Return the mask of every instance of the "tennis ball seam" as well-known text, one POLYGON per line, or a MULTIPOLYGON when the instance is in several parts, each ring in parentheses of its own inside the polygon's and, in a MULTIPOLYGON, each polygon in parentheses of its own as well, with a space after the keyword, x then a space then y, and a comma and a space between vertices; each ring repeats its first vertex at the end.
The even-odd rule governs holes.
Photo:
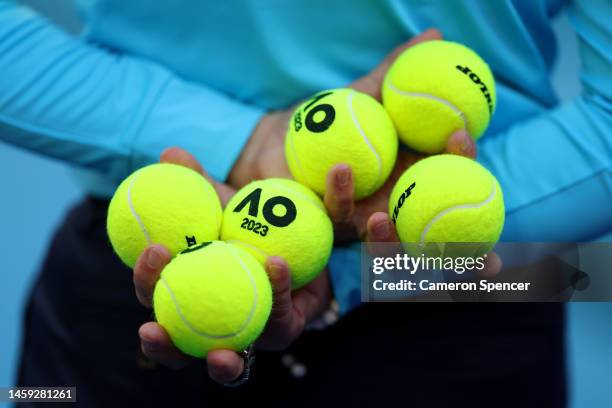
POLYGON ((295 148, 294 135, 291 131, 288 136, 291 140, 290 141, 291 150, 293 154, 293 159, 296 164, 301 177, 303 180, 307 180, 307 179, 303 170, 298 156, 295 148))
POLYGON ((494 181, 492 181, 492 190, 488 197, 484 200, 478 203, 473 203, 461 204, 449 207, 441 211, 432 218, 424 228, 421 233, 420 239, 420 243, 423 244, 429 231, 433 226, 436 222, 446 215, 453 211, 461 209, 475 209, 480 208, 488 204, 495 198, 496 194, 496 185, 494 181))
POLYGON ((168 292, 178 315, 185 326, 195 334, 202 337, 206 337, 210 339, 226 339, 238 336, 243 331, 247 328, 253 317, 257 308, 258 296, 257 285, 250 271, 238 254, 236 254, 234 249, 227 245, 228 249, 237 260, 248 276, 253 289, 253 304, 247 318, 241 326, 233 332, 227 334, 217 335, 204 332, 195 328, 185 316, 179 306, 175 295, 167 281, 165 279, 163 275, 159 278, 168 292))
POLYGON ((426 93, 405 91, 398 88, 389 79, 387 82, 387 86, 390 90, 395 92, 400 95, 418 98, 424 98, 432 100, 443 104, 453 111, 458 117, 460 117, 464 124, 464 129, 468 129, 468 122, 467 118, 463 112, 459 108, 449 101, 443 98, 430 94, 426 93))
POLYGON ((378 163, 378 175, 376 179, 373 183, 375 186, 382 177, 382 161, 381 156, 374 147, 365 133, 358 120, 355 114, 353 107, 353 96, 355 95, 355 91, 351 91, 348 96, 348 109, 351 115, 353 122, 359 133, 362 137, 368 147, 372 152, 375 156, 378 163))
POLYGON ((152 244, 151 240, 150 235, 140 216, 136 210, 133 203, 132 198, 132 189, 138 177, 137 173, 133 178, 128 187, 127 193, 127 197, 128 205, 132 214, 137 222, 140 228, 143 233, 148 244, 150 245, 152 244))
POLYGON ((237 239, 233 239, 229 240, 224 241, 231 244, 233 244, 242 245, 248 247, 261 254, 267 259, 270 255, 266 252, 264 251, 260 248, 256 246, 237 239))

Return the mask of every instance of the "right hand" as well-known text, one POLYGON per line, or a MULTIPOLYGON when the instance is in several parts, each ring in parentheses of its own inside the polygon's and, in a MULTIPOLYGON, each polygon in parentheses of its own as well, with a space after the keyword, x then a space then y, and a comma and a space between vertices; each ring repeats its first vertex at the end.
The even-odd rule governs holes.
MULTIPOLYGON (((275 177, 292 178, 287 165, 285 155, 285 139, 290 119, 298 103, 285 109, 270 112, 264 115, 253 131, 242 152, 233 167, 228 178, 229 184, 236 188, 240 188, 252 180, 275 177)), ((419 43, 426 41, 441 39, 441 35, 436 29, 430 29, 394 49, 374 70, 346 86, 370 95, 381 102, 381 87, 383 79, 388 69, 395 59, 406 49, 419 43)))
MULTIPOLYGON (((326 193, 324 199, 328 213, 334 225, 335 239, 340 242, 364 239, 368 226, 368 220, 373 213, 387 211, 389 194, 400 175, 410 166, 426 156, 415 152, 402 150, 398 154, 395 167, 385 184, 374 195, 355 203, 353 188, 353 177, 350 167, 345 164, 339 164, 332 168, 328 175, 326 193)), ((232 186, 239 188, 254 179, 263 179, 271 177, 291 178, 285 157, 285 139, 288 123, 295 108, 291 107, 286 109, 265 114, 256 127, 231 172, 228 181, 232 186)), ((381 88, 384 77, 390 66, 404 50, 421 42, 442 39, 441 33, 434 29, 430 29, 396 48, 371 72, 347 86, 368 94, 381 102, 381 88)), ((475 158, 476 150, 474 142, 465 131, 458 131, 449 138, 446 152, 475 158)), ((392 227, 379 219, 377 226, 382 235, 388 234, 392 227)))
MULTIPOLYGON (((291 291, 291 277, 288 265, 281 257, 269 257, 265 266, 273 291, 273 308, 264 331, 256 343, 256 347, 271 350, 277 350, 285 348, 301 334, 306 324, 321 314, 328 306, 331 299, 331 289, 326 269, 311 283, 295 291, 291 291)), ((153 361, 171 368, 180 368, 198 361, 182 352, 175 347, 165 329, 156 322, 147 322, 139 328, 142 352, 153 361)), ((146 307, 151 308, 154 288, 164 267, 171 261, 171 255, 166 248, 158 244, 152 244, 141 254, 134 269, 133 279, 137 298, 146 307)), ((244 369, 244 360, 232 350, 213 350, 208 353, 207 358, 208 373, 211 379, 221 384, 230 383, 240 376, 244 369)), ((184 150, 177 148, 171 148, 162 153, 160 161, 182 165, 197 171, 212 182, 224 206, 235 192, 232 187, 212 180, 193 156, 184 150)))

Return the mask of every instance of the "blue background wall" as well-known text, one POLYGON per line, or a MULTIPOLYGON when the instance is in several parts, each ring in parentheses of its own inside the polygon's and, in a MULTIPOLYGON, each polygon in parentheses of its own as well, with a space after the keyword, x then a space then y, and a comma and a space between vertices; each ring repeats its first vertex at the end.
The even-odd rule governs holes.
MULTIPOLYGON (((33 278, 42 259, 51 236, 66 211, 80 196, 79 190, 70 177, 65 165, 18 150, 4 144, 0 144, 0 225, 0 273, 2 280, 0 287, 0 386, 13 385, 19 351, 20 325, 24 303, 33 278)), ((612 304, 572 304, 568 306, 569 312, 568 344, 572 407, 579 408, 612 407, 612 393, 609 386, 612 376, 612 304)), ((562 99, 569 99, 580 91, 576 73, 579 63, 574 36, 565 17, 561 16, 555 23, 561 49, 560 60, 554 74, 558 92, 562 99)), ((69 0, 56 0, 52 2, 41 0, 31 0, 27 2, 74 33, 78 28, 78 21, 69 0)))

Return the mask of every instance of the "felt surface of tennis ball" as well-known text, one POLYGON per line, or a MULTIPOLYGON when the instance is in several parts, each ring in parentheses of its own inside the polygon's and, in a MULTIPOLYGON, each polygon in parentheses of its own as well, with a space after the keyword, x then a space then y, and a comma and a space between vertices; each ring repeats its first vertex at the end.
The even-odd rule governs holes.
POLYGON ((428 157, 416 163, 406 170, 398 180, 391 193, 389 204, 389 214, 395 224, 401 242, 409 244, 442 243, 484 243, 478 246, 478 252, 484 253, 490 251, 499 238, 504 224, 504 203, 502 191, 496 178, 486 169, 476 161, 460 156, 446 154, 428 157))
POLYGON ((460 44, 447 41, 428 41, 409 48, 402 53, 391 66, 384 79, 382 90, 383 105, 393 120, 400 139, 403 143, 416 150, 432 154, 444 151, 448 139, 456 130, 465 129, 475 139, 479 138, 487 128, 496 107, 496 95, 494 77, 488 65, 472 50, 460 44))
POLYGON ((270 313, 272 304, 272 289, 266 273, 261 264, 242 248, 218 241, 213 241, 188 248, 171 261, 163 270, 154 291, 153 302, 156 320, 168 333, 174 344, 183 352, 195 357, 205 357, 210 350, 218 349, 243 350, 256 340, 264 328, 270 313))
POLYGON ((397 134, 391 120, 380 103, 370 96, 351 89, 336 89, 320 92, 297 108, 290 121, 285 144, 286 159, 290 170, 295 179, 321 195, 325 194, 327 174, 334 165, 344 163, 352 168, 356 199, 367 197, 380 188, 388 177, 396 161, 398 145, 397 134))
POLYGON ((228 203, 224 211, 221 233, 221 239, 242 246, 251 252, 263 264, 269 256, 280 256, 288 263, 292 277, 292 287, 296 289, 306 284, 316 277, 325 267, 329 258, 333 244, 333 232, 332 225, 321 199, 313 192, 306 187, 292 180, 286 179, 269 179, 252 182, 241 189, 228 203))
POLYGON ((164 245, 173 256, 189 246, 218 239, 221 224, 222 210, 220 201, 212 185, 200 174, 186 167, 172 164, 160 163, 144 167, 134 172, 119 185, 110 203, 107 216, 107 232, 114 250, 126 265, 133 268, 139 256, 148 245, 155 243, 164 245))

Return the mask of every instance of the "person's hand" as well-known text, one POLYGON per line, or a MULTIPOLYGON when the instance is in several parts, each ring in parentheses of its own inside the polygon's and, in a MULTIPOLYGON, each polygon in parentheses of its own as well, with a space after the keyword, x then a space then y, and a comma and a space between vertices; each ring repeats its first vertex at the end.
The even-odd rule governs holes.
MULTIPOLYGON (((328 175, 326 193, 324 200, 335 230, 335 239, 340 242, 354 240, 365 236, 368 217, 376 211, 387 211, 388 199, 391 190, 399 176, 412 164, 425 156, 412 151, 400 150, 394 170, 387 181, 380 190, 370 197, 355 203, 353 192, 353 182, 351 170, 347 164, 340 164, 331 169, 328 175)), ((262 179, 272 177, 291 177, 285 158, 284 143, 287 127, 294 108, 265 114, 260 121, 231 172, 228 180, 233 187, 240 187, 255 179, 262 179)), ((372 71, 349 85, 349 87, 368 94, 381 102, 381 86, 385 75, 391 64, 404 50, 421 42, 442 39, 441 34, 437 30, 431 29, 396 48, 372 71)), ((473 141, 465 131, 459 131, 449 138, 446 152, 475 157, 476 149, 473 141)), ((388 233, 391 227, 384 224, 377 224, 382 236, 388 233)))
MULTIPOLYGON (((264 115, 253 131, 241 154, 232 169, 228 178, 229 184, 239 189, 252 180, 274 177, 291 177, 285 158, 285 138, 289 121, 296 106, 286 109, 270 112, 264 115)), ((392 63, 402 51, 421 42, 432 40, 441 39, 441 34, 436 30, 430 29, 393 50, 373 71, 348 85, 348 87, 369 94, 381 102, 381 87, 384 76, 392 63)))
MULTIPOLYGON (((381 243, 396 239, 394 226, 389 219, 378 215, 371 218, 376 212, 388 212, 388 199, 397 180, 407 168, 427 155, 417 152, 400 148, 394 169, 382 187, 372 195, 355 203, 353 195, 353 179, 350 167, 345 164, 336 165, 328 175, 326 193, 324 198, 330 217, 334 223, 337 242, 348 241, 358 238, 364 240, 377 238, 381 243)), ((408 48, 422 42, 442 39, 441 33, 434 29, 430 29, 395 49, 371 72, 350 85, 354 89, 368 94, 381 102, 381 89, 384 78, 389 68, 398 56, 408 48)), ((466 131, 462 130, 456 132, 449 138, 445 152, 475 158, 476 154, 476 146, 473 140, 466 131)))
MULTIPOLYGON (((327 271, 323 271, 314 281, 300 289, 292 292, 290 271, 285 261, 278 257, 270 257, 265 265, 273 290, 273 308, 265 329, 255 345, 259 348, 276 350, 285 348, 302 333, 305 325, 326 309, 331 299, 331 291, 327 271)), ((198 361, 176 349, 165 329, 155 322, 147 322, 140 327, 139 334, 143 353, 152 360, 167 367, 180 368, 198 361)), ((169 251, 161 245, 155 244, 148 247, 140 256, 134 269, 134 282, 137 299, 146 307, 152 307, 152 299, 155 286, 163 269, 172 260, 169 251)), ((221 384, 231 383, 241 375, 244 369, 244 359, 232 350, 214 350, 207 354, 207 364, 209 376, 215 381, 221 384)), ((199 172, 212 182, 224 206, 235 192, 232 187, 212 180, 193 156, 180 148, 170 148, 161 155, 160 161, 183 165, 199 172)))
POLYGON ((290 108, 285 110, 275 111, 263 115, 240 154, 228 176, 228 183, 235 188, 240 188, 252 181, 275 177, 292 178, 285 157, 285 140, 288 124, 294 109, 290 108))
MULTIPOLYGON (((339 164, 333 167, 329 173, 327 179, 326 193, 324 199, 328 213, 334 224, 335 238, 338 242, 350 241, 358 238, 363 240, 369 227, 376 229, 378 238, 383 242, 393 237, 394 224, 386 222, 376 216, 369 226, 370 218, 375 212, 388 212, 388 201, 392 190, 400 176, 413 164, 428 156, 424 154, 408 150, 400 150, 394 167, 390 175, 381 188, 370 196, 356 202, 354 200, 354 189, 352 173, 350 167, 345 164, 339 164)), ((472 158, 476 158, 476 146, 472 138, 463 130, 459 130, 450 137, 445 152, 472 158)))
MULTIPOLYGON (((388 257, 403 252, 395 227, 387 212, 375 212, 367 219, 364 235, 364 241, 369 255, 373 257, 379 256, 388 257), (381 234, 380 225, 385 225, 385 231, 381 234)), ((481 278, 492 278, 496 276, 501 272, 502 266, 501 258, 495 252, 491 252, 486 255, 485 268, 477 272, 477 276, 481 278)))

